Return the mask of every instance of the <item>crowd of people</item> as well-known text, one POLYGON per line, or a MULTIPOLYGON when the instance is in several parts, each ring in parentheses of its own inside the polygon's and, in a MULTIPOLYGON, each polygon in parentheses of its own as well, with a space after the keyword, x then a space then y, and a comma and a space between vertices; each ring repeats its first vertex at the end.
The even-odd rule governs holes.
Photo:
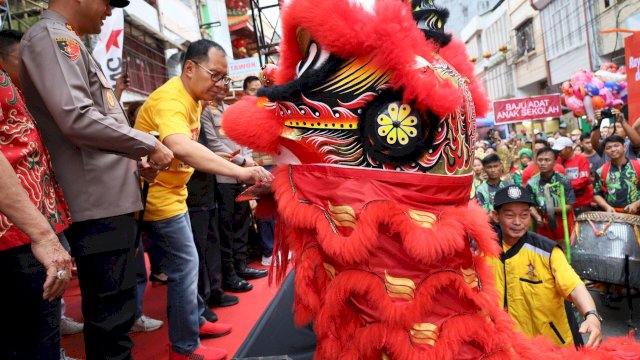
MULTIPOLYGON (((130 332, 157 330, 164 322, 143 315, 143 297, 148 279, 167 286, 167 312, 171 359, 226 359, 227 350, 202 348, 200 338, 225 336, 233 326, 220 322, 212 308, 237 304, 240 300, 231 293, 251 291, 252 285, 246 280, 266 277, 269 271, 249 267, 248 238, 253 203, 234 201, 248 183, 271 181, 271 173, 254 162, 252 151, 234 144, 221 129, 221 116, 226 107, 223 101, 229 89, 226 54, 221 46, 209 40, 199 40, 189 45, 184 56, 182 73, 152 93, 144 104, 131 104, 126 114, 119 100, 129 81, 125 73, 113 88, 81 40, 83 35, 99 33, 102 21, 111 14, 111 8, 127 6, 127 0, 97 1, 78 8, 69 0, 52 0, 39 21, 25 34, 10 30, 0 31, 0 100, 3 121, 0 130, 0 185, 4 195, 0 201, 0 266, 8 275, 9 283, 0 303, 8 310, 0 343, 0 359, 70 359, 60 347, 61 334, 84 332, 86 359, 132 359, 130 332), (65 317, 61 298, 76 266, 82 299, 83 324, 65 317), (152 271, 148 278, 144 253, 148 253, 152 271), (149 191, 141 196, 141 181, 149 191)), ((273 247, 273 220, 259 221, 263 253, 262 264, 269 266, 273 247)), ((255 76, 244 80, 245 94, 254 96, 261 83, 255 76)))
POLYGON ((545 335, 559 345, 571 344, 582 345, 583 340, 580 334, 590 334, 587 346, 598 346, 602 338, 601 329, 602 320, 585 285, 568 262, 563 252, 574 234, 575 218, 588 211, 615 212, 637 215, 640 210, 640 162, 636 161, 640 147, 639 120, 632 127, 621 112, 614 109, 609 113, 597 111, 593 132, 583 133, 577 129, 569 133, 564 123, 551 136, 536 130, 534 139, 511 132, 509 139, 503 140, 496 130, 489 131, 488 138, 476 144, 477 151, 473 166, 474 178, 471 195, 489 214, 503 250, 501 258, 489 260, 494 264, 496 285, 503 306, 512 316, 522 331, 531 336, 545 335), (564 300, 571 300, 585 319, 579 328, 571 310, 565 306, 564 300))

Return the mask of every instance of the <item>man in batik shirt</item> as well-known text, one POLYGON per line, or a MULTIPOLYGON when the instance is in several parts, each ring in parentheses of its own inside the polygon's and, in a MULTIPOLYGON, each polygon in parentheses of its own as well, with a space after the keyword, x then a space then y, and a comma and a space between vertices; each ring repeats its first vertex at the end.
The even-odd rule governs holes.
MULTIPOLYGON (((8 281, 3 284, 3 292, 6 296, 0 296, 0 308, 7 310, 0 329, 4 335, 0 339, 0 358, 5 359, 21 358, 28 359, 60 358, 60 298, 52 299, 43 299, 43 285, 47 277, 47 270, 33 255, 31 249, 31 239, 0 213, 0 271, 8 281)), ((33 203, 43 214, 56 234, 62 233, 70 224, 70 215, 61 190, 54 177, 48 153, 42 142, 32 117, 25 107, 22 95, 0 66, 0 105, 2 109, 0 120, 0 150, 7 159, 18 177, 19 181, 33 203)), ((58 279, 69 279, 70 272, 66 268, 57 274, 58 279)))

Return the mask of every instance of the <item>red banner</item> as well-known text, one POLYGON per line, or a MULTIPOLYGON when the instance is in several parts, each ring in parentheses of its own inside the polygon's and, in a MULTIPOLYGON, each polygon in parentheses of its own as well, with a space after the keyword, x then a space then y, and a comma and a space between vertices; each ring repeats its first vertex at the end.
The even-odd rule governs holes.
POLYGON ((640 33, 636 32, 636 33, 625 38, 625 53, 627 76, 628 109, 629 113, 628 120, 632 123, 636 121, 640 118, 640 33))
POLYGON ((502 124, 530 120, 542 119, 550 117, 560 117, 562 113, 560 98, 559 94, 538 96, 494 101, 493 105, 496 124, 502 124))

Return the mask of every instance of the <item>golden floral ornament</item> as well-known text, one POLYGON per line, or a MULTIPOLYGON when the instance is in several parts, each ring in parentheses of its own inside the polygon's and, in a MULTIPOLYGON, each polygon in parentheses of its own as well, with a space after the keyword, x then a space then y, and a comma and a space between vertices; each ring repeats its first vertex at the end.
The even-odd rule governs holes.
POLYGON ((405 145, 409 143, 409 139, 417 136, 418 132, 415 127, 418 123, 418 119, 411 114, 412 108, 407 104, 401 104, 400 106, 396 103, 390 103, 387 109, 388 114, 380 114, 377 119, 378 126, 378 135, 386 138, 386 142, 390 145, 398 143, 405 145))
POLYGON ((472 63, 476 63, 477 61, 477 57, 475 56, 471 56, 470 55, 469 60, 472 63))
POLYGON ((492 54, 492 53, 488 51, 484 51, 486 52, 483 52, 483 58, 487 59, 491 58, 492 54))
POLYGON ((506 44, 502 44, 499 48, 499 51, 504 54, 508 51, 508 46, 506 44))

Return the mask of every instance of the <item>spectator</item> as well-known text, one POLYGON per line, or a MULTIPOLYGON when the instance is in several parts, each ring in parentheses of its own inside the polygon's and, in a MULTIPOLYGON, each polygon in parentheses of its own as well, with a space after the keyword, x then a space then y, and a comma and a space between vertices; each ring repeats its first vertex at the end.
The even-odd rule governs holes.
MULTIPOLYGON (((61 298, 71 275, 71 261, 68 253, 61 244, 66 241, 62 232, 70 225, 70 213, 53 173, 49 154, 42 141, 33 119, 25 106, 21 93, 16 89, 4 70, 7 41, 6 34, 3 30, 0 34, 0 58, 0 105, 3 113, 0 119, 0 186, 2 192, 0 199, 0 269, 7 277, 0 303, 6 314, 2 322, 2 335, 0 339, 0 359, 68 359, 60 346, 61 298)), ((13 58, 20 49, 15 43, 9 47, 13 58)))
POLYGON ((493 211, 493 202, 495 193, 500 189, 510 184, 511 183, 502 180, 504 169, 503 165, 499 156, 494 154, 485 157, 482 161, 483 168, 487 175, 487 180, 480 185, 476 190, 477 199, 480 204, 488 213, 493 211))
POLYGON ((590 140, 591 136, 590 134, 581 134, 582 146, 582 154, 586 157, 590 164, 590 171, 593 173, 603 165, 603 160, 593 148, 592 144, 590 140))
POLYGON ((568 131, 567 124, 563 122, 562 121, 559 125, 559 130, 560 136, 564 137, 568 137, 568 131))
POLYGON ((591 204, 593 201, 593 189, 590 178, 590 164, 587 158, 579 154, 576 154, 573 148, 574 144, 568 137, 560 137, 552 149, 559 152, 559 163, 564 166, 567 176, 570 181, 577 200, 574 205, 574 212, 576 216, 587 211, 592 211, 591 204))
POLYGON ((119 0, 80 7, 72 0, 52 0, 38 22, 31 27, 21 41, 21 83, 29 109, 51 154, 54 169, 69 206, 74 223, 65 232, 77 265, 85 324, 84 329, 85 351, 87 359, 127 359, 131 357, 132 342, 128 334, 133 324, 136 298, 134 250, 135 224, 133 213, 142 208, 136 160, 149 155, 151 165, 142 162, 142 174, 151 179, 157 169, 167 166, 172 158, 172 153, 151 135, 131 129, 121 108, 117 104, 111 87, 81 40, 84 35, 99 33, 102 21, 111 14, 111 6, 124 7, 129 1, 119 0))
POLYGON ((610 160, 605 163, 597 170, 595 178, 594 195, 594 200, 604 211, 611 212, 623 212, 633 214, 637 214, 640 207, 640 166, 637 160, 630 160, 625 156, 624 139, 617 135, 612 135, 604 140, 603 145, 604 150, 607 156, 610 160))
POLYGON ((499 301, 516 322, 518 328, 531 338, 542 334, 559 346, 573 344, 577 346, 583 343, 580 334, 589 334, 588 347, 597 348, 602 340, 601 325, 602 319, 596 309, 593 299, 582 281, 568 263, 566 258, 557 244, 543 236, 527 231, 531 217, 530 207, 533 203, 532 195, 525 189, 515 186, 510 186, 499 191, 496 195, 494 217, 500 224, 499 239, 503 252, 500 258, 489 258, 489 262, 493 264, 495 283, 499 301), (583 316, 584 321, 578 330, 573 312, 570 307, 565 307, 565 299, 571 300, 583 316))
POLYGON ((519 186, 522 186, 522 174, 523 172, 531 162, 532 156, 532 150, 524 148, 518 152, 519 164, 518 168, 512 175, 512 179, 514 183, 519 186))
POLYGON ((470 199, 475 199, 476 197, 477 189, 482 183, 485 179, 484 179, 486 175, 483 168, 482 160, 476 157, 473 162, 473 166, 472 168, 474 175, 471 191, 471 195, 470 199))
POLYGON ((211 348, 204 349, 200 345, 199 337, 216 337, 228 334, 231 330, 231 325, 208 322, 204 317, 204 302, 198 295, 198 257, 186 204, 187 194, 186 185, 195 169, 205 173, 226 175, 244 181, 266 181, 272 178, 271 174, 260 167, 240 167, 216 155, 198 142, 200 129, 201 101, 213 100, 223 91, 228 83, 226 54, 220 44, 207 40, 199 40, 190 44, 186 52, 181 75, 171 79, 151 94, 140 110, 135 127, 145 132, 156 131, 160 133, 160 139, 176 156, 168 170, 161 171, 156 182, 150 185, 145 214, 145 231, 151 238, 153 252, 160 254, 162 270, 168 275, 167 305, 171 360, 186 359, 224 359, 227 354, 226 350, 211 348))
MULTIPOLYGON (((534 154, 533 159, 527 167, 523 171, 522 175, 522 179, 523 187, 527 187, 526 186, 530 178, 536 174, 540 171, 537 165, 536 158, 537 152, 542 149, 546 147, 550 147, 548 142, 544 140, 536 140, 534 144, 534 154)), ((554 170, 562 174, 566 174, 564 167, 558 163, 554 165, 554 170)))
POLYGON ((258 77, 254 76, 249 76, 244 79, 243 84, 243 91, 245 95, 253 96, 257 96, 257 92, 261 87, 261 83, 258 77))
MULTIPOLYGON (((610 161, 609 159, 604 151, 603 142, 608 136, 615 135, 619 136, 624 139, 625 157, 628 159, 636 159, 637 157, 640 146, 640 135, 628 123, 624 115, 614 108, 611 112, 616 121, 609 125, 609 131, 601 137, 601 131, 596 127, 591 136, 591 142, 594 149, 602 158, 604 162, 610 161)), ((596 117, 603 122, 602 115, 602 111, 596 112, 596 117)))
MULTIPOLYGON (((219 218, 219 229, 221 238, 223 287, 226 291, 238 293, 249 291, 254 287, 245 280, 262 278, 268 275, 268 271, 256 269, 248 266, 248 240, 251 210, 248 202, 236 202, 235 199, 246 187, 234 177, 222 176, 217 176, 217 193, 216 200, 220 211, 219 218)), ((228 106, 223 102, 226 92, 220 93, 215 100, 215 106, 212 110, 213 114, 213 131, 212 136, 220 140, 231 152, 237 154, 231 159, 234 163, 246 167, 252 167, 256 165, 252 157, 252 150, 237 144, 227 137, 222 130, 222 116, 228 106)))
POLYGON ((563 187, 565 200, 568 229, 570 235, 574 224, 573 207, 576 201, 575 195, 571 183, 567 177, 554 170, 554 166, 557 161, 555 152, 549 148, 544 148, 538 151, 536 159, 540 172, 532 177, 527 184, 527 188, 533 196, 534 202, 534 207, 532 207, 532 214, 538 225, 537 230, 540 235, 547 237, 564 245, 564 230, 562 221, 551 221, 557 219, 561 219, 562 214, 561 193, 559 186, 563 187), (552 201, 552 214, 548 214, 547 199, 547 191, 550 197, 549 201, 552 201))
POLYGON ((576 144, 581 145, 582 139, 581 137, 582 133, 579 129, 574 129, 571 133, 571 140, 576 144))

